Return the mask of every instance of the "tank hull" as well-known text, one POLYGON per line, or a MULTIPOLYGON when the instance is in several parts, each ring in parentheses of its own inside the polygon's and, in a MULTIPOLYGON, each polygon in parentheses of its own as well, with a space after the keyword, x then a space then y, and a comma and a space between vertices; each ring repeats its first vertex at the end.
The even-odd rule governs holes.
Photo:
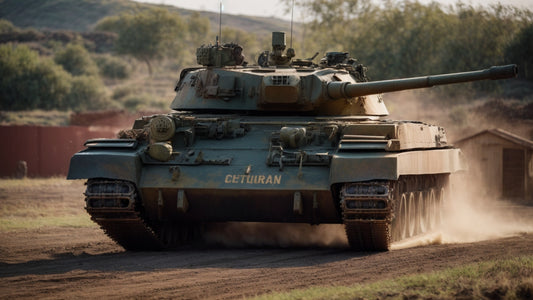
MULTIPOLYGON (((401 143, 403 131, 415 126, 417 133, 434 130, 431 125, 419 123, 380 121, 367 121, 310 117, 286 122, 267 117, 242 117, 232 116, 223 120, 241 124, 246 130, 245 134, 228 138, 200 138, 200 129, 193 142, 182 144, 174 140, 172 157, 166 161, 153 159, 145 142, 130 139, 94 141, 87 142, 88 149, 72 156, 68 179, 90 179, 86 194, 87 210, 109 235, 128 249, 145 249, 124 235, 131 235, 131 227, 146 236, 145 242, 156 248, 174 245, 164 237, 175 229, 213 222, 275 222, 321 224, 326 223, 345 224, 352 247, 357 249, 386 250, 392 241, 404 238, 395 222, 402 197, 412 192, 439 193, 445 186, 445 179, 447 175, 465 169, 460 150, 448 147, 429 147, 436 137, 426 138, 424 133, 416 137, 420 140, 416 144, 401 143), (305 131, 306 141, 294 144, 294 136, 287 138, 279 137, 287 131, 305 131), (387 195, 372 195, 372 191, 366 191, 367 184, 386 185, 387 195), (123 195, 117 191, 125 188, 111 187, 110 182, 133 186, 135 196, 123 195), (357 207, 374 198, 384 200, 382 207, 357 207), (129 198, 127 207, 117 207, 118 199, 110 205, 106 200, 129 198), (358 231, 374 233, 382 239, 369 235, 366 242, 359 239, 358 231), (348 193, 355 184, 363 184, 364 193, 348 193), (381 241, 376 244, 366 245, 374 240, 381 241), (124 225, 124 219, 135 224, 124 225), (349 208, 345 203, 356 203, 349 208)), ((205 126, 204 120, 214 121, 210 117, 189 116, 205 126)))

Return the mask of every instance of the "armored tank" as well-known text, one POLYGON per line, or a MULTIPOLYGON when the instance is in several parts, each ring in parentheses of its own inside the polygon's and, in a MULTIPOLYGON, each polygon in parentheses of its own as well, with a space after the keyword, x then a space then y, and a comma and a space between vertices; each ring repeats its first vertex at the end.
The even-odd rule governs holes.
POLYGON ((272 50, 261 53, 257 66, 247 66, 241 45, 233 44, 204 45, 196 50, 199 67, 183 69, 175 87, 176 96, 170 106, 173 112, 137 118, 131 129, 120 131, 118 139, 92 139, 85 143, 86 149, 72 156, 68 179, 87 179, 85 198, 87 211, 109 236, 128 250, 162 249, 186 244, 198 236, 205 224, 220 222, 269 222, 323 224, 344 224, 350 247, 356 250, 382 251, 389 249, 391 243, 432 230, 439 223, 441 204, 447 196, 449 174, 466 169, 460 150, 449 145, 444 128, 420 122, 387 120, 388 111, 380 93, 479 80, 516 77, 517 65, 498 66, 478 71, 371 82, 366 78, 366 68, 343 52, 328 52, 317 65, 310 59, 294 59, 294 49, 286 49, 284 33, 276 32, 272 35, 272 50))

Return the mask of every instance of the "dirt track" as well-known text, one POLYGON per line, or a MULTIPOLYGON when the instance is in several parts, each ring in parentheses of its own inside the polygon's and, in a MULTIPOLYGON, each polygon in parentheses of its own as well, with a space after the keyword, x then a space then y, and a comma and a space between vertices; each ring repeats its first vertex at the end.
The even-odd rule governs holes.
MULTIPOLYGON (((497 258, 508 258, 523 255, 531 255, 533 247, 533 234, 522 234, 512 237, 473 243, 432 245, 395 250, 384 253, 353 253, 342 247, 328 248, 250 248, 230 249, 199 246, 164 252, 125 252, 95 227, 70 228, 66 227, 46 228, 0 232, 0 298, 72 298, 85 297, 126 298, 231 299, 277 291, 321 285, 345 285, 370 282, 402 275, 426 272, 497 258)), ((61 198, 82 207, 80 194, 61 198)), ((56 191, 61 196, 77 191, 81 187, 73 186, 56 191)), ((0 203, 8 203, 10 197, 5 190, 0 190, 0 203)), ((25 192, 31 194, 39 191, 31 190, 25 192)))

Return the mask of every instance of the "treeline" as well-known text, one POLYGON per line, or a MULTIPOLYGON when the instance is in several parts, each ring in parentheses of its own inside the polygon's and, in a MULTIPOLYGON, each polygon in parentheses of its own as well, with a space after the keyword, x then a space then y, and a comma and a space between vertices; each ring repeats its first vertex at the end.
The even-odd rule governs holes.
POLYGON ((189 61, 181 55, 181 50, 189 44, 189 40, 200 35, 206 35, 209 30, 209 21, 196 14, 189 18, 193 29, 189 30, 186 23, 177 14, 154 8, 125 13, 118 16, 105 18, 99 23, 93 32, 80 33, 71 31, 42 31, 17 28, 7 20, 0 20, 0 78, 0 110, 30 110, 34 109, 85 110, 96 110, 114 108, 127 108, 134 109, 139 103, 138 99, 130 99, 129 87, 115 89, 105 85, 105 81, 115 86, 117 81, 125 81, 131 76, 134 69, 131 59, 137 59, 148 64, 151 74, 152 62, 170 57, 173 64, 179 61, 189 61))
MULTIPOLYGON (((151 8, 130 11, 114 16, 104 18, 99 21, 93 32, 81 33, 66 31, 42 31, 17 28, 7 20, 0 20, 0 75, 3 79, 0 83, 0 110, 29 110, 33 109, 90 110, 117 108, 135 109, 139 106, 160 105, 154 96, 140 99, 138 95, 133 95, 128 91, 139 90, 138 86, 131 87, 125 86, 117 87, 116 81, 129 79, 135 64, 132 59, 145 64, 150 76, 156 66, 158 72, 169 73, 174 77, 182 67, 196 64, 196 47, 209 41, 214 42, 214 36, 211 32, 209 19, 195 12, 185 19, 177 13, 160 8, 151 8), (114 87, 105 86, 104 81, 113 82, 114 87)), ((251 33, 236 29, 224 28, 223 35, 228 39, 247 46, 248 50, 260 53, 260 40, 251 33)))
MULTIPOLYGON (((444 6, 434 3, 425 5, 415 1, 387 1, 377 4, 370 0, 309 0, 296 3, 308 18, 306 34, 300 44, 306 49, 306 55, 310 55, 316 51, 346 51, 369 67, 369 72, 372 79, 386 79, 427 74, 454 72, 488 67, 492 65, 514 63, 519 64, 521 77, 533 80, 533 14, 527 10, 521 10, 510 6, 498 5, 487 7, 475 7, 459 2, 453 6, 444 6)), ((293 0, 285 0, 289 5, 293 0)))

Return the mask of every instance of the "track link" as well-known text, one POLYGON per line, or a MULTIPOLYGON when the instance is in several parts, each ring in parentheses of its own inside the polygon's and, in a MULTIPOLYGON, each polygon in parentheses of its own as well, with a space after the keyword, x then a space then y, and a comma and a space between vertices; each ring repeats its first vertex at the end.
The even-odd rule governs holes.
POLYGON ((90 215, 92 220, 98 224, 104 231, 107 235, 127 250, 158 250, 163 248, 163 245, 156 234, 148 224, 142 219, 137 198, 137 192, 134 184, 128 181, 110 180, 100 180, 92 179, 87 182, 87 188, 85 193, 86 209, 90 215))
POLYGON ((340 191, 340 197, 343 221, 350 246, 353 250, 366 251, 385 251, 389 249, 392 242, 401 240, 425 233, 435 229, 441 223, 442 206, 445 201, 448 178, 447 173, 437 175, 409 176, 402 177, 397 181, 376 181, 349 183, 344 184, 340 191))
POLYGON ((375 181, 373 182, 351 183, 343 185, 340 194, 343 217, 343 221, 349 243, 352 249, 363 251, 385 251, 389 249, 391 240, 390 236, 392 213, 392 188, 389 182, 383 181, 375 181))

